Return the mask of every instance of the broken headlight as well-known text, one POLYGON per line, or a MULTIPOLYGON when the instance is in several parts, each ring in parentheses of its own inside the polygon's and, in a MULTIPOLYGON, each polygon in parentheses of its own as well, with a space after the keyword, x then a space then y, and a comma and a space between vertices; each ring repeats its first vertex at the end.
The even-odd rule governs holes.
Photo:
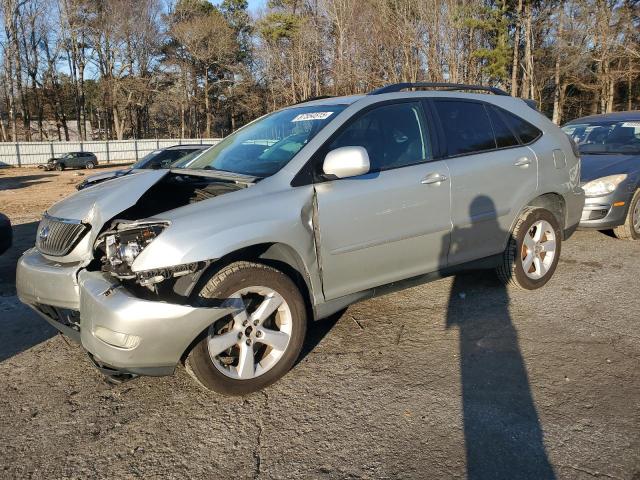
POLYGON ((114 229, 106 232, 100 236, 96 245, 97 249, 102 251, 104 256, 102 257, 103 269, 123 278, 127 277, 132 278, 135 276, 131 271, 131 266, 136 258, 168 225, 165 221, 156 223, 132 224, 123 223, 117 224, 114 229))

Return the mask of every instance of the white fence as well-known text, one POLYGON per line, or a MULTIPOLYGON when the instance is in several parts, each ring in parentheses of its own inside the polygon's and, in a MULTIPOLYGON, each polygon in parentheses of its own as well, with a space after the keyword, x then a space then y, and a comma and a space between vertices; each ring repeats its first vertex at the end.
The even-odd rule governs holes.
POLYGON ((203 139, 151 139, 111 141, 59 142, 36 142, 0 143, 0 166, 31 166, 46 163, 49 158, 57 157, 69 152, 85 151, 94 153, 101 164, 133 162, 157 149, 179 144, 214 144, 220 142, 219 138, 205 138, 203 139))

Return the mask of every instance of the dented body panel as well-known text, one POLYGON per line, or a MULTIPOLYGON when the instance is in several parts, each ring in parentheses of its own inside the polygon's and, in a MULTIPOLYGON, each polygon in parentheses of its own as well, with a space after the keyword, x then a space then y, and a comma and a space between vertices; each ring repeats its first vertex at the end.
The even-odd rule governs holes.
POLYGON ((186 305, 179 305, 163 302, 144 300, 136 297, 111 278, 100 273, 83 270, 79 273, 81 324, 81 342, 84 348, 91 353, 97 362, 128 373, 154 375, 170 374, 191 342, 214 321, 235 311, 229 308, 198 308, 186 305), (127 343, 120 337, 110 333, 128 335, 127 343), (110 344, 110 342, 123 341, 121 345, 110 344))

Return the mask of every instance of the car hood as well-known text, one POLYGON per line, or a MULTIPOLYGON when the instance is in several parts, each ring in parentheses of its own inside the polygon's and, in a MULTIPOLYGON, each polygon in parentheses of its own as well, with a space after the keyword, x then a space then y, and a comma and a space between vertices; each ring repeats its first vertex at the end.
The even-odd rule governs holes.
POLYGON ((124 169, 122 170, 118 170, 106 172, 101 173, 89 176, 85 179, 83 183, 88 184, 99 182, 113 178, 120 177, 134 170, 128 169, 124 169))
POLYGON ((80 190, 50 207, 46 212, 49 216, 73 220, 78 220, 91 225, 89 244, 92 245, 105 224, 126 211, 138 218, 153 218, 156 214, 172 210, 193 203, 197 203, 242 189, 248 184, 229 182, 228 175, 213 176, 212 172, 190 173, 191 178, 212 181, 200 188, 179 189, 180 185, 185 183, 180 180, 185 174, 181 172, 162 169, 160 170, 136 170, 136 174, 126 175, 93 185, 89 188, 80 190), (168 182, 172 182, 167 189, 168 182))
POLYGON ((625 173, 629 174, 640 170, 640 155, 623 155, 619 154, 605 155, 588 155, 583 154, 581 157, 581 181, 584 183, 592 180, 610 175, 620 174, 625 173))
POLYGON ((100 228, 109 220, 119 213, 134 205, 144 193, 167 174, 169 170, 148 170, 135 175, 126 175, 109 182, 100 183, 90 188, 81 190, 58 202, 49 208, 46 213, 51 216, 60 218, 78 220, 92 225, 92 236, 96 236, 100 228))

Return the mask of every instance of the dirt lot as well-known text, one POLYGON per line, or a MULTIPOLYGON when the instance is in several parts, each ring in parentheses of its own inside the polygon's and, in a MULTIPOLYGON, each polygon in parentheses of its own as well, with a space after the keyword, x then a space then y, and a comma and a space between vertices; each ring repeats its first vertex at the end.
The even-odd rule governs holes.
POLYGON ((599 232, 579 232, 564 246, 558 270, 549 285, 535 293, 506 290, 485 274, 471 274, 444 280, 352 306, 344 315, 314 325, 302 360, 282 381, 264 391, 245 398, 228 398, 200 390, 180 368, 174 377, 138 379, 115 387, 108 385, 90 364, 79 346, 68 343, 15 299, 14 264, 20 252, 32 245, 38 216, 51 203, 73 191, 75 172, 51 173, 27 170, 0 170, 0 209, 16 223, 14 249, 0 257, 0 477, 6 478, 204 478, 585 478, 640 479, 640 260, 640 243, 621 242, 599 232))

